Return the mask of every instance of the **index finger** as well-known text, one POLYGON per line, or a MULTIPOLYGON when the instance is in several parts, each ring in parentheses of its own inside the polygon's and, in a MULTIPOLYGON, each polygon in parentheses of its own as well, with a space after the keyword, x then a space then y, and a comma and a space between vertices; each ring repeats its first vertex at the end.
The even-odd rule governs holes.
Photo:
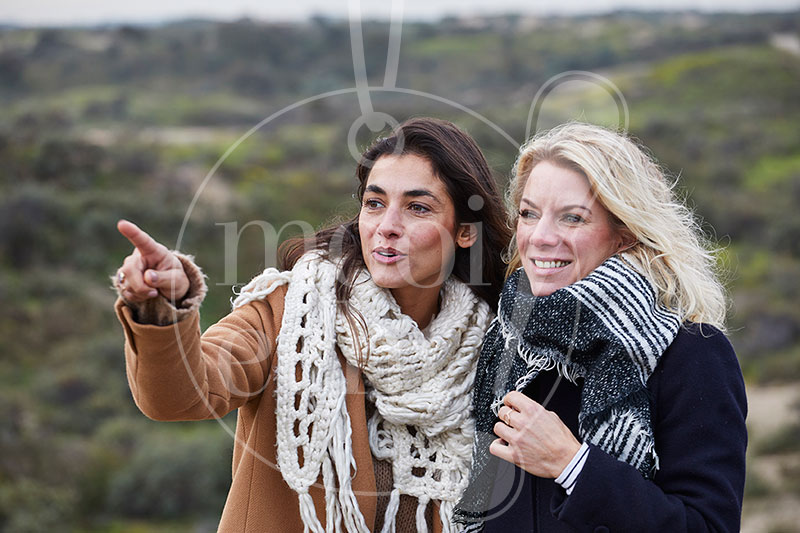
POLYGON ((143 257, 150 255, 157 254, 163 252, 160 246, 155 240, 133 223, 123 219, 118 222, 117 227, 118 231, 130 241, 140 252, 143 257))
POLYGON ((511 391, 503 398, 503 403, 507 406, 518 411, 522 411, 525 406, 538 405, 538 403, 519 391, 511 391))

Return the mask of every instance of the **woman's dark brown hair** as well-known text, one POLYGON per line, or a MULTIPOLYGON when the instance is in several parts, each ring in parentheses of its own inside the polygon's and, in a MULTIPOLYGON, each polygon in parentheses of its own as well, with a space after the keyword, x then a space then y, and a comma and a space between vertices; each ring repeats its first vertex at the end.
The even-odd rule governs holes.
MULTIPOLYGON (((496 183, 483 154, 470 136, 450 122, 432 118, 415 118, 406 121, 395 128, 389 136, 377 139, 362 155, 356 171, 358 180, 357 197, 361 203, 372 166, 381 156, 413 154, 424 158, 429 161, 436 176, 443 182, 455 208, 456 224, 474 224, 479 236, 472 248, 456 248, 452 274, 466 284, 495 310, 504 278, 504 265, 501 256, 511 236, 496 183)), ((279 269, 290 269, 305 252, 316 249, 335 256, 341 261, 342 271, 336 282, 336 294, 339 307, 352 327, 354 323, 354 315, 348 303, 355 277, 364 266, 358 226, 358 214, 343 224, 322 229, 311 237, 292 239, 285 242, 279 250, 279 269)), ((364 328, 363 317, 358 320, 364 328)))

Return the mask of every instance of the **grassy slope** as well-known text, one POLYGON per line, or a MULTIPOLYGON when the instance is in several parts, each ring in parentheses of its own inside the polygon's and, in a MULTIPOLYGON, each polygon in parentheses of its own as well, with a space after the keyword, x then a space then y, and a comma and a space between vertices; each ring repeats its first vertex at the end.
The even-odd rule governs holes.
MULTIPOLYGON (((158 516, 167 530, 180 530, 200 508, 213 519, 224 496, 230 440, 213 422, 190 430, 143 420, 129 401, 120 354, 121 334, 109 310, 113 299, 104 278, 128 251, 112 224, 122 215, 143 222, 163 242, 174 243, 186 209, 206 172, 241 134, 266 115, 314 92, 307 75, 291 77, 260 95, 235 93, 225 77, 256 83, 239 64, 209 61, 205 68, 218 68, 216 84, 201 86, 203 77, 166 60, 158 74, 139 80, 116 81, 105 76, 100 64, 81 64, 82 84, 64 64, 57 70, 40 57, 24 75, 37 90, 3 97, 6 111, 1 126, 0 299, 18 304, 0 309, 0 402, 7 425, 0 442, 10 452, 0 464, 0 524, 23 532, 78 522, 90 530, 127 530, 142 522, 138 515, 158 516), (201 495, 185 489, 190 476, 203 488, 201 495), (198 466, 215 465, 207 477, 197 479, 198 466), (36 511, 42 498, 53 502, 46 514, 36 511), (178 454, 144 452, 177 446, 178 454), (163 502, 161 496, 167 490, 182 496, 163 502)), ((622 16, 596 22, 563 20, 501 39, 495 20, 484 30, 410 28, 403 50, 398 86, 429 91, 478 110, 521 141, 533 94, 548 77, 569 68, 588 68, 605 74, 620 87, 630 108, 631 128, 671 170, 727 251, 723 257, 732 268, 732 337, 750 382, 796 381, 800 376, 800 319, 794 302, 800 297, 798 186, 800 59, 768 46, 761 18, 737 33, 725 17, 698 28, 678 17, 629 20, 622 16), (726 42, 735 33, 748 42, 726 42)), ((342 147, 357 107, 352 97, 320 101, 270 124, 235 150, 210 181, 190 219, 182 248, 195 253, 215 284, 224 277, 221 222, 266 220, 278 227, 296 218, 318 224, 331 212, 347 210, 353 161, 342 147)), ((542 108, 541 125, 577 118, 613 125, 617 109, 604 90, 578 84, 555 91, 542 108)), ((446 106, 394 95, 382 101, 398 115, 430 112, 451 118, 471 128, 500 174, 510 167, 514 150, 477 120, 446 106)), ((120 62, 143 69, 142 49, 153 60, 172 57, 165 42, 184 34, 205 43, 201 29, 182 28, 151 35, 141 47, 127 41, 117 53, 120 62)), ((754 513, 780 489, 784 497, 800 499, 798 488, 761 473, 748 480, 748 512, 754 513)), ((242 282, 269 262, 256 229, 243 234, 237 277, 242 282)), ((336 61, 320 57, 319 88, 351 87, 336 61)), ((214 286, 204 309, 205 325, 222 315, 228 307, 228 287, 214 286)), ((102 32, 74 32, 52 37, 85 47, 104 45, 102 32)), ((35 48, 36 34, 1 34, 0 50, 35 48)), ((757 459, 796 451, 791 441, 779 452, 755 445, 752 452, 757 459)), ((764 433, 755 440, 778 440, 764 433)))

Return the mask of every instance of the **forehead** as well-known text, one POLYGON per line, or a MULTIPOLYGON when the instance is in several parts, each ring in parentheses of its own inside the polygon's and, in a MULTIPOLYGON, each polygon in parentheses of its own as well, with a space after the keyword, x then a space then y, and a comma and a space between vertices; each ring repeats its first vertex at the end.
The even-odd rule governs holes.
POLYGON ((402 193, 409 190, 427 190, 437 195, 444 195, 448 197, 445 184, 434 172, 432 165, 426 158, 415 154, 406 154, 402 155, 383 155, 375 162, 367 180, 367 187, 374 185, 379 187, 388 193, 402 193))
POLYGON ((574 169, 569 168, 546 161, 542 161, 533 167, 528 177, 523 190, 523 198, 532 199, 539 197, 545 197, 555 200, 563 199, 565 201, 579 197, 586 199, 586 197, 594 197, 589 181, 584 174, 574 169))

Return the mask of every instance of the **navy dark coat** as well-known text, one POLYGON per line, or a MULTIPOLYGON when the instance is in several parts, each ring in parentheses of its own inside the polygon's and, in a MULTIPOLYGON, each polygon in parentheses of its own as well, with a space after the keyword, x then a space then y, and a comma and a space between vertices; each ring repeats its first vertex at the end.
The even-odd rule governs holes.
MULTIPOLYGON (((592 445, 586 463, 570 496, 552 480, 535 477, 504 461, 498 474, 493 495, 493 503, 504 502, 506 510, 487 523, 486 532, 516 533, 605 532, 657 533, 706 532, 739 532, 745 475, 745 454, 747 439, 745 420, 747 408, 743 378, 735 353, 725 336, 713 327, 690 325, 683 327, 663 356, 647 384, 650 400, 656 447, 660 468, 652 481, 646 479, 634 468, 592 445)), ((580 389, 551 371, 539 376, 524 392, 550 410, 556 412, 576 436, 580 389)))

